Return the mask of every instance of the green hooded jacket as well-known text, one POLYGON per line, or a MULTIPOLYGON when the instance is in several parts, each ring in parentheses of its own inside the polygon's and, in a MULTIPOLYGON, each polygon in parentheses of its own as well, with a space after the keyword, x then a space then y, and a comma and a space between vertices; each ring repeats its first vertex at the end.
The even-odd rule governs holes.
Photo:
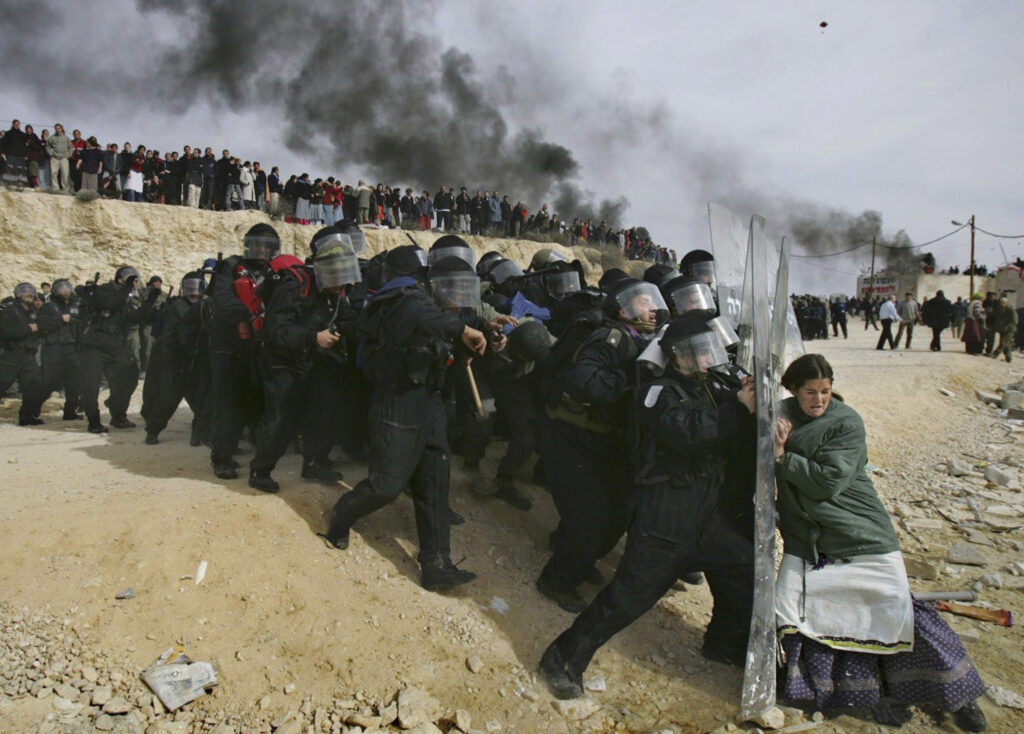
POLYGON ((822 556, 832 561, 859 555, 888 553, 899 550, 899 543, 888 514, 865 470, 867 460, 866 437, 863 421, 855 411, 834 396, 823 416, 814 419, 802 412, 795 397, 784 400, 781 414, 793 423, 783 460, 776 463, 780 525, 786 552, 800 557, 813 564, 822 556))

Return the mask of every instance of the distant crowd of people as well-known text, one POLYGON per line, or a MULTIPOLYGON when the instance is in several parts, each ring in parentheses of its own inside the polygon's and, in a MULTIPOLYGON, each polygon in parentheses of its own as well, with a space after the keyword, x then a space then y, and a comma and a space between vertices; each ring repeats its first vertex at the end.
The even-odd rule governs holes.
POLYGON ((435 193, 379 184, 372 186, 361 180, 354 186, 335 177, 313 178, 306 172, 283 178, 277 165, 266 170, 259 161, 243 160, 224 149, 218 159, 211 147, 187 146, 167 153, 130 143, 101 145, 95 136, 86 137, 76 128, 69 137, 60 123, 37 134, 31 124, 22 128, 18 119, 0 136, 0 178, 22 182, 30 188, 53 188, 70 194, 86 190, 129 201, 188 206, 218 211, 258 209, 289 222, 324 227, 346 220, 383 227, 416 229, 509 238, 549 236, 572 246, 584 243, 616 247, 626 259, 675 265, 676 252, 653 243, 645 227, 614 229, 603 219, 595 226, 590 218, 574 218, 569 224, 544 203, 533 214, 522 200, 514 200, 496 190, 471 193, 466 188, 442 187, 435 193))
POLYGON ((915 326, 924 325, 932 330, 931 351, 941 351, 941 333, 949 327, 953 337, 964 343, 966 352, 996 358, 1003 356, 1008 363, 1012 360, 1012 351, 1024 351, 1024 308, 1014 309, 1007 295, 975 293, 970 302, 960 297, 951 303, 940 289, 935 295, 919 304, 911 292, 905 293, 901 301, 894 295, 856 298, 838 294, 826 298, 808 294, 792 295, 791 299, 803 340, 827 339, 829 322, 832 327, 832 336, 847 338, 847 318, 863 314, 865 331, 873 326, 880 334, 876 349, 896 349, 902 341, 905 349, 910 349, 915 326), (897 328, 895 336, 891 333, 894 324, 897 328))

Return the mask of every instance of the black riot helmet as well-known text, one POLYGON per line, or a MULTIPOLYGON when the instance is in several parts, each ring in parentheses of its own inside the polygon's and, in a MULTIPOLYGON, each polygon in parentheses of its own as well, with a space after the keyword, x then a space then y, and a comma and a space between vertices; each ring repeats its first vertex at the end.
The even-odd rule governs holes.
POLYGON ((68 301, 73 295, 74 289, 69 279, 61 278, 54 281, 51 288, 51 293, 60 298, 68 301))
POLYGON ((659 286, 667 279, 676 273, 676 269, 672 266, 665 264, 653 264, 644 271, 642 280, 659 286))
POLYGON ((666 301, 669 305, 674 315, 681 315, 688 312, 697 311, 708 317, 714 316, 717 309, 709 286, 702 282, 681 275, 662 283, 660 289, 666 301))
POLYGON ((505 258, 497 251, 492 250, 482 255, 477 263, 476 268, 477 274, 482 278, 486 278, 491 269, 505 258))
POLYGON ((681 274, 695 280, 702 281, 714 290, 714 258, 712 254, 702 249, 695 249, 686 253, 680 261, 679 269, 681 274))
POLYGON ((521 267, 514 261, 503 258, 498 259, 500 260, 494 261, 488 269, 486 274, 481 277, 490 281, 498 285, 502 285, 511 278, 523 277, 524 273, 521 267))
POLYGON ((464 239, 456 235, 449 234, 441 237, 431 246, 428 256, 428 264, 432 269, 440 260, 450 257, 457 257, 467 263, 472 271, 476 266, 476 259, 473 251, 464 239))
POLYGON ((279 235, 273 227, 264 223, 258 223, 250 228, 244 236, 243 241, 244 248, 243 259, 250 262, 261 264, 266 264, 276 256, 280 251, 281 244, 279 235))
POLYGON ((361 273, 358 258, 354 251, 352 242, 348 234, 337 233, 319 241, 319 246, 312 260, 314 275, 319 291, 331 290, 338 291, 341 287, 361 282, 361 273))
POLYGON ((384 257, 383 274, 383 279, 385 283, 395 278, 405 276, 420 278, 426 266, 427 253, 415 245, 403 245, 388 251, 384 257))
POLYGON ((429 269, 429 278, 430 286, 435 302, 445 309, 468 308, 479 310, 481 306, 480 287, 480 280, 473 268, 460 257, 453 255, 434 262, 429 269))
POLYGON ((615 283, 621 280, 630 278, 629 275, 619 268, 610 268, 603 273, 598 282, 598 287, 602 292, 607 293, 615 283))
POLYGON ((129 266, 122 266, 117 269, 115 273, 115 282, 124 283, 130 278, 134 277, 136 286, 141 285, 141 274, 136 268, 129 266))
POLYGON ((626 278, 615 283, 610 289, 602 306, 606 316, 626 323, 640 331, 651 332, 667 320, 669 313, 667 306, 658 288, 652 284, 633 278, 626 278))
POLYGON ((727 363, 728 355, 718 333, 708 325, 703 315, 695 312, 691 312, 674 318, 669 323, 659 342, 669 365, 681 374, 693 376, 705 373, 712 367, 727 363))
POLYGON ((14 297, 20 301, 33 300, 36 298, 37 292, 35 286, 28 282, 21 282, 14 287, 14 297))
POLYGON ((365 235, 357 222, 350 219, 343 219, 334 225, 339 231, 349 236, 351 240, 354 252, 358 255, 365 251, 366 247, 366 240, 365 235))

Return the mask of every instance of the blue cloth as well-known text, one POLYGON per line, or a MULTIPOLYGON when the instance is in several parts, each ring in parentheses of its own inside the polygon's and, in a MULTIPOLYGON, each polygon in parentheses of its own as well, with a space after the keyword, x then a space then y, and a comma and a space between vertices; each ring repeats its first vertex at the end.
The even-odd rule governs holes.
POLYGON ((410 276, 400 276, 390 280, 375 291, 366 294, 365 302, 368 303, 377 296, 381 294, 398 288, 415 286, 419 285, 419 281, 410 276))
MULTIPOLYGON (((509 315, 519 320, 525 317, 529 316, 541 322, 547 322, 551 317, 549 309, 537 305, 530 301, 518 291, 513 298, 506 301, 501 305, 509 308, 509 315)), ((511 332, 514 327, 510 324, 505 324, 502 330, 505 335, 511 332)))

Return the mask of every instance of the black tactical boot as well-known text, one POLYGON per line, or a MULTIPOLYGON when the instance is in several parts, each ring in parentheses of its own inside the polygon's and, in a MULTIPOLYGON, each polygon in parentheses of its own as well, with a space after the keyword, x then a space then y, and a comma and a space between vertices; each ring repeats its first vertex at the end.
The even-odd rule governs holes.
POLYGON ((271 493, 277 492, 281 486, 271 477, 269 473, 263 474, 258 474, 251 470, 248 482, 249 486, 260 491, 271 493))
POLYGON ((108 428, 98 421, 90 421, 88 427, 88 432, 95 434, 99 434, 108 433, 108 428))
POLYGON ((335 484, 343 479, 342 473, 332 468, 329 464, 322 462, 312 461, 303 463, 301 474, 302 478, 307 480, 320 482, 326 484, 335 484))
POLYGON ((44 422, 39 418, 31 416, 19 416, 18 426, 31 426, 42 425, 44 422))
POLYGON ((566 611, 575 614, 582 612, 587 606, 586 600, 574 589, 562 589, 555 587, 543 574, 537 579, 536 586, 540 593, 555 602, 560 607, 566 611))
POLYGON ((155 445, 159 443, 158 434, 151 432, 147 432, 144 443, 148 445, 155 445))
POLYGON ((445 561, 439 559, 423 564, 421 570, 421 586, 428 591, 441 591, 451 589, 467 583, 477 578, 475 573, 457 568, 450 560, 445 561))
POLYGON ((574 671, 568 663, 564 660, 555 641, 546 650, 540 662, 539 669, 540 675, 553 695, 557 698, 563 700, 581 698, 584 694, 582 674, 574 671))
POLYGON ((516 509, 523 511, 529 511, 532 507, 532 503, 516 486, 514 480, 511 476, 498 475, 495 482, 497 489, 494 495, 503 500, 516 509))
POLYGON ((131 421, 125 416, 117 416, 115 417, 111 416, 110 425, 115 428, 124 429, 131 429, 137 426, 135 423, 131 421))
POLYGON ((239 468, 239 464, 232 460, 224 462, 216 463, 213 466, 214 473, 217 478, 224 479, 236 479, 238 476, 237 469, 239 468))

